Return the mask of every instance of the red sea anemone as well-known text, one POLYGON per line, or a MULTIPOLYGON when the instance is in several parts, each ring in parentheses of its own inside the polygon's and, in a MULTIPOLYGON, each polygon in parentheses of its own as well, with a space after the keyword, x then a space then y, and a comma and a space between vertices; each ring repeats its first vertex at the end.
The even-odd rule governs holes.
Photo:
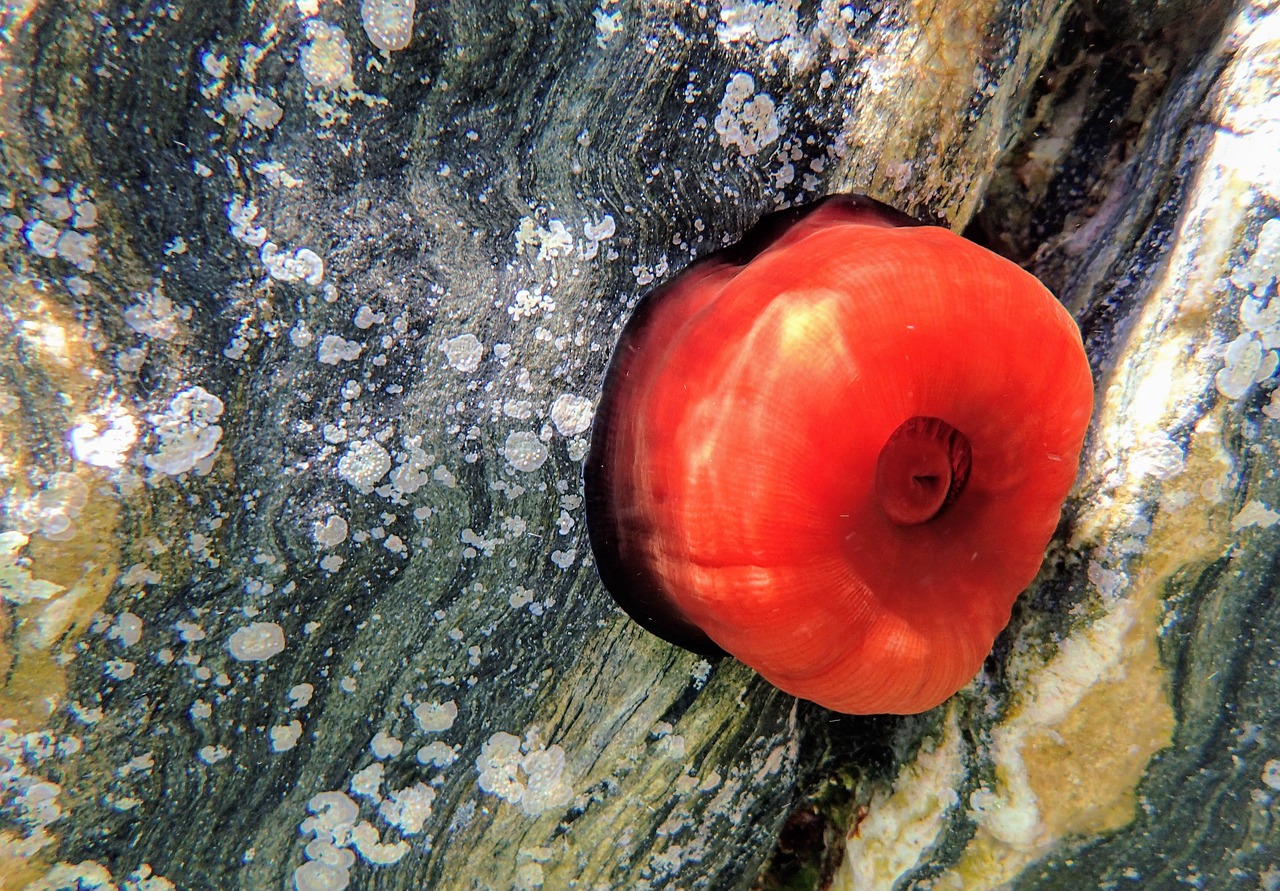
POLYGON ((603 581, 616 600, 639 624, 668 641, 705 654, 728 652, 786 691, 846 713, 914 713, 939 704, 975 676, 1019 593, 1035 576, 1074 479, 1093 400, 1092 380, 1078 330, 1069 314, 1031 274, 975 244, 861 196, 838 196, 767 218, 741 243, 697 262, 645 298, 626 327, 609 366, 585 471, 589 534, 603 581))

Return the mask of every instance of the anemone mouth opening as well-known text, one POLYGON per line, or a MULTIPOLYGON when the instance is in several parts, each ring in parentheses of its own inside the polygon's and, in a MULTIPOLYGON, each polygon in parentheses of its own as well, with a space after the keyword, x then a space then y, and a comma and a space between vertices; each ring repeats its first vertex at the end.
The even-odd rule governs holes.
POLYGON ((913 416, 900 424, 889 437, 879 455, 876 472, 876 491, 878 503, 888 519, 899 527, 919 525, 935 519, 960 497, 969 479, 972 460, 970 443, 965 435, 938 417, 913 416))

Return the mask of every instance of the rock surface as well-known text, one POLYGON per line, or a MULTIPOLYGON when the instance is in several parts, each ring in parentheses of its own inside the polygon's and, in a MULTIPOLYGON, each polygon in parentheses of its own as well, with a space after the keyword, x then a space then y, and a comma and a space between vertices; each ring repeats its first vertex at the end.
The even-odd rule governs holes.
POLYGON ((1237 880, 1274 888, 1280 727, 1266 700, 1277 684, 1277 618, 1269 608, 1277 530, 1274 295, 1280 242, 1276 82, 1280 23, 1273 5, 1080 7, 1050 2, 621 4, 297 3, 133 8, 33 1, 6 8, 0 52, 0 308, 0 474, 6 490, 0 549, 2 888, 743 888, 809 880, 844 887, 1218 887, 1237 880), (594 397, 617 330, 644 290, 782 204, 851 188, 961 229, 997 246, 1027 261, 1081 318, 1100 390, 1082 481, 1045 568, 977 682, 935 713, 908 719, 847 719, 792 701, 729 660, 712 664, 664 645, 627 623, 598 584, 584 532, 579 478, 594 397))

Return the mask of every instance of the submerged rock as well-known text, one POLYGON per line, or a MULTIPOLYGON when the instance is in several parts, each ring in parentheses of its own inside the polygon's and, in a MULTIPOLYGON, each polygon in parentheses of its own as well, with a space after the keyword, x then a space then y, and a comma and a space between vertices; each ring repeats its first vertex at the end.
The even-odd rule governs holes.
POLYGON ((1193 24, 1153 23, 1142 47, 1106 40, 1099 24, 1059 3, 712 4, 679 6, 365 3, 359 8, 303 1, 230 10, 199 3, 93 12, 51 1, 8 9, 0 92, 4 347, 0 351, 0 469, 4 482, 0 731, 1 872, 17 886, 159 888, 769 887, 796 861, 812 867, 833 819, 844 887, 1078 887, 1275 881, 1273 809, 1280 735, 1265 700, 1277 682, 1270 572, 1276 532, 1272 221, 1276 205, 1274 111, 1264 89, 1279 55, 1274 14, 1210 6, 1193 24), (1030 263, 1082 322, 1101 393, 1081 483, 1046 565, 979 680, 937 711, 914 719, 840 719, 779 694, 733 661, 700 661, 633 628, 601 588, 586 545, 580 481, 595 393, 620 326, 640 294, 779 206, 849 189, 960 229, 987 202, 975 230, 1030 263), (1127 104, 1092 103, 1096 84, 1126 84, 1127 104))

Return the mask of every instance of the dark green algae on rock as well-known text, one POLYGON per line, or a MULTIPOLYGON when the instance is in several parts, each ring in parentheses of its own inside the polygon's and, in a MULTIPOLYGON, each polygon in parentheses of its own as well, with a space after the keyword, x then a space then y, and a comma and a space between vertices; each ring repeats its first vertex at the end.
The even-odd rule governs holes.
MULTIPOLYGON (((1277 201, 1265 158, 1274 19, 1269 7, 1219 8, 1206 46, 1182 43, 1138 112, 1121 161, 1098 150, 1102 122, 1072 109, 1067 51, 1090 16, 1069 4, 631 5, 338 5, 304 2, 278 6, 27 4, 5 9, 1 105, 5 347, 0 390, 3 467, 3 860, 6 888, 746 888, 756 879, 790 811, 812 812, 810 790, 848 787, 830 848, 844 859, 825 879, 839 887, 1158 887, 1273 882, 1276 763, 1270 569, 1273 543, 1269 221, 1277 201), (781 204, 850 188, 960 227, 1003 183, 995 148, 1020 146, 1051 188, 1023 199, 1069 228, 1043 234, 1039 271, 1083 321, 1102 392, 1091 455, 1058 545, 978 683, 937 712, 911 719, 846 719, 794 703, 734 663, 684 655, 627 624, 601 589, 585 542, 579 477, 595 390, 629 305, 645 290, 781 204), (1020 142, 1027 121, 1056 107, 1061 143, 1020 142), (1079 201, 1063 183, 1085 179, 1096 189, 1079 201)), ((1107 61, 1131 50, 1101 41, 1107 61)))

